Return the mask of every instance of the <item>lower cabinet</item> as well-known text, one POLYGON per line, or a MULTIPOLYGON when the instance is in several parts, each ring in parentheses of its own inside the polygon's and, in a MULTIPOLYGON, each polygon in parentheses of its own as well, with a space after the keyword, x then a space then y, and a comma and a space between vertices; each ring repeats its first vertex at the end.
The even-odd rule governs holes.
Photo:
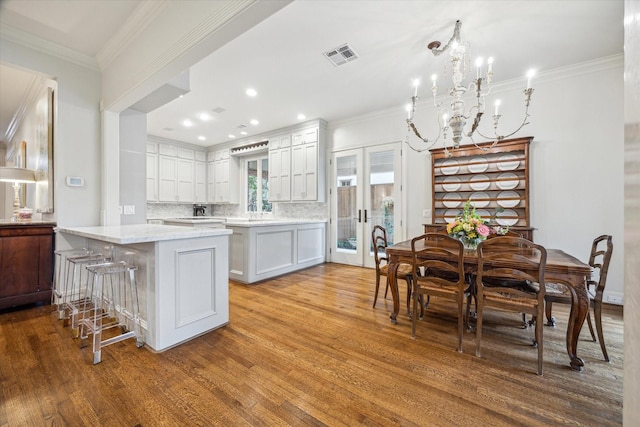
POLYGON ((229 278, 244 283, 252 283, 326 262, 325 261, 326 231, 326 222, 262 225, 232 226, 227 224, 227 229, 232 229, 234 233, 230 236, 229 259, 229 278))
POLYGON ((53 256, 54 240, 53 225, 0 224, 0 309, 2 309, 39 302, 49 303, 51 299, 53 276, 53 256))

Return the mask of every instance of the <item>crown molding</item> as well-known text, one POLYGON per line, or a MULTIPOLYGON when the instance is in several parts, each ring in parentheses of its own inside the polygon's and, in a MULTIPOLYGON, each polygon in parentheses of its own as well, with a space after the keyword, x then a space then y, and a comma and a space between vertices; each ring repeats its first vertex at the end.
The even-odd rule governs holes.
POLYGON ((118 30, 107 42, 103 48, 96 54, 96 59, 99 65, 102 70, 106 69, 118 56, 122 54, 137 37, 144 32, 166 7, 168 3, 166 0, 145 0, 137 7, 133 13, 118 30))
POLYGON ((0 37, 14 43, 21 45, 39 52, 57 57, 78 65, 93 71, 100 71, 97 61, 93 58, 73 50, 28 33, 16 27, 4 23, 0 28, 0 37))

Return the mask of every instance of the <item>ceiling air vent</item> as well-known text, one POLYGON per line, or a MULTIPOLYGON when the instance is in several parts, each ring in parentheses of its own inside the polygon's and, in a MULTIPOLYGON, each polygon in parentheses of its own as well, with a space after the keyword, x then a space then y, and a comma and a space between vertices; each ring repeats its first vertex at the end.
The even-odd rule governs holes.
POLYGON ((358 58, 358 56, 348 44, 344 44, 344 45, 324 53, 322 54, 335 66, 339 66, 352 61, 358 58))

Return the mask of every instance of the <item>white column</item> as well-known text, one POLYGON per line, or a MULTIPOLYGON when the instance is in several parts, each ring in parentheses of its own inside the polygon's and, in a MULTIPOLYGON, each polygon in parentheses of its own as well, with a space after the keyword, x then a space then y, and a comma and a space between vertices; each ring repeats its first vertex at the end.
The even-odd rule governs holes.
POLYGON ((120 225, 119 200, 119 183, 120 179, 119 154, 119 114, 111 111, 102 111, 102 204, 100 218, 101 225, 120 225))

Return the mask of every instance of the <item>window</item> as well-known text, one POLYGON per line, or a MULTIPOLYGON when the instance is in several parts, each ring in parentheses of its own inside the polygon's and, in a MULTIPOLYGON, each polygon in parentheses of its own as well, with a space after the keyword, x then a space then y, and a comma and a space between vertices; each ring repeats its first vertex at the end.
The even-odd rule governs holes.
POLYGON ((248 160, 246 164, 247 176, 247 212, 263 213, 268 212, 272 212, 272 205, 269 201, 268 157, 260 157, 260 158, 248 160))

